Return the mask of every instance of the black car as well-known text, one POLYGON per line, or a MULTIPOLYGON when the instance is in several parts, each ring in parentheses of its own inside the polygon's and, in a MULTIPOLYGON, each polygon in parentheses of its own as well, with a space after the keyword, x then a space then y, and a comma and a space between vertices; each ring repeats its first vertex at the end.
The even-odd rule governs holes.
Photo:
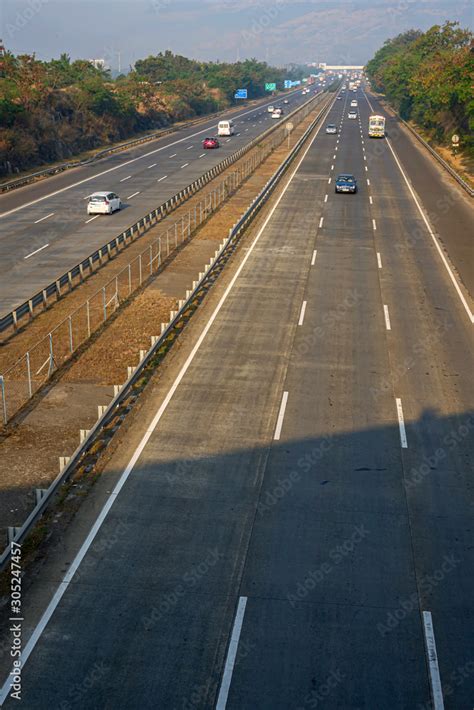
POLYGON ((336 178, 335 185, 335 193, 357 193, 357 182, 355 178, 352 174, 341 174, 336 178))

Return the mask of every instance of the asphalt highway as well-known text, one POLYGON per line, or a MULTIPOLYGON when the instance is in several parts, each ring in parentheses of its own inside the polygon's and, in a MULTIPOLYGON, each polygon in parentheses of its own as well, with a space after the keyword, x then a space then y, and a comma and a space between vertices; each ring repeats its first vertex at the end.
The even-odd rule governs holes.
MULTIPOLYGON (((22 303, 150 211, 167 200, 215 165, 269 128, 273 121, 267 109, 272 102, 283 106, 283 96, 232 114, 236 132, 231 138, 221 137, 219 150, 204 150, 201 143, 206 136, 218 134, 216 119, 186 128, 157 140, 103 159, 93 164, 67 171, 59 175, 0 196, 0 316, 22 303), (93 191, 115 191, 123 201, 123 210, 112 215, 88 216, 86 210, 87 198, 93 191)), ((288 94, 287 113, 311 98, 299 90, 288 94)))
POLYGON ((336 137, 320 131, 296 165, 288 185, 224 282, 216 284, 188 342, 161 382, 162 392, 136 422, 125 450, 114 458, 120 480, 63 580, 30 641, 21 679, 24 708, 212 708, 234 710, 322 708, 348 710, 471 710, 474 693, 474 660, 472 656, 474 552, 472 541, 474 427, 470 301, 449 270, 425 224, 388 141, 367 139, 369 104, 360 90, 357 120, 347 119, 347 99, 334 102, 326 121, 339 125, 336 137), (334 194, 334 179, 339 172, 352 172, 359 181, 357 195, 334 194))

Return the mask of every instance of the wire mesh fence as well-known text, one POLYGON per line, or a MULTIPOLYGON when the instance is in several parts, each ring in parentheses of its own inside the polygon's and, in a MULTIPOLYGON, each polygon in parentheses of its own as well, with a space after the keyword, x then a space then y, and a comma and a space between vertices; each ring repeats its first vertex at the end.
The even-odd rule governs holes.
MULTIPOLYGON (((261 142, 249 156, 182 216, 167 228, 166 221, 158 223, 157 227, 163 226, 157 238, 108 282, 62 321, 0 376, 0 414, 5 425, 65 362, 110 318, 123 303, 160 269, 164 260, 184 242, 191 237, 195 230, 233 194, 240 186, 287 136, 286 129, 282 125, 261 142)), ((295 127, 312 111, 312 106, 306 106, 292 120, 295 127)))

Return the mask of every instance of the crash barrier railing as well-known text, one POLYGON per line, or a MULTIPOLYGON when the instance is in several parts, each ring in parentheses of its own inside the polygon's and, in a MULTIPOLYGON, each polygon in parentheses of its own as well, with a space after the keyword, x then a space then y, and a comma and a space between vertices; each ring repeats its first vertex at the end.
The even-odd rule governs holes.
POLYGON ((399 118, 402 123, 407 127, 420 143, 422 143, 425 147, 435 158, 450 174, 463 189, 472 197, 474 196, 474 191, 466 181, 449 165, 447 161, 443 159, 435 149, 425 140, 418 133, 410 124, 400 117, 399 118))
MULTIPOLYGON (((114 256, 120 250, 142 235, 200 190, 209 182, 274 132, 278 130, 278 126, 273 126, 268 129, 237 151, 219 163, 178 193, 143 217, 61 276, 0 319, 0 334, 10 329, 16 330, 21 319, 25 317, 33 318, 36 308, 45 309, 51 299, 56 300, 63 294, 63 289, 70 291, 76 284, 81 282, 102 265, 104 261, 114 256)), ((318 103, 325 94, 318 94, 288 114, 285 120, 298 118, 299 122, 304 119, 314 104, 318 103)))
POLYGON ((115 396, 108 406, 99 409, 99 417, 90 431, 81 432, 81 442, 73 454, 60 460, 60 472, 48 489, 36 489, 36 497, 37 503, 25 522, 21 527, 9 527, 8 532, 9 541, 0 558, 0 572, 4 570, 10 560, 12 544, 21 544, 46 510, 51 501, 60 488, 83 461, 103 431, 119 414, 119 410, 131 394, 133 388, 141 378, 145 369, 178 323, 214 270, 225 256, 234 241, 239 237, 271 195, 274 189, 309 137, 319 121, 334 103, 333 99, 324 106, 297 142, 289 154, 252 202, 239 220, 230 230, 228 235, 192 286, 192 290, 187 291, 186 298, 179 302, 177 311, 171 312, 169 323, 162 324, 161 335, 151 338, 151 346, 148 352, 141 353, 140 361, 136 368, 130 368, 129 377, 123 385, 116 387, 115 396))
POLYGON ((457 182, 472 198, 474 195, 474 191, 466 181, 451 167, 447 161, 442 158, 439 154, 415 129, 396 112, 390 104, 386 101, 381 100, 385 107, 391 111, 396 117, 415 137, 431 154, 457 182))
POLYGON ((38 392, 52 375, 71 358, 76 351, 115 314, 122 304, 162 267, 163 261, 186 240, 190 238, 195 231, 257 168, 285 138, 284 128, 280 127, 269 136, 240 166, 225 177, 214 189, 209 192, 184 215, 170 226, 105 284, 18 359, 0 375, 0 419, 5 424, 38 392))
MULTIPOLYGON (((127 141, 100 151, 96 153, 92 156, 83 160, 69 161, 37 171, 9 181, 0 184, 0 193, 9 191, 36 181, 39 178, 58 174, 68 169, 86 166, 102 158, 160 138, 183 129, 194 126, 224 115, 228 115, 230 108, 220 111, 211 113, 185 122, 184 124, 181 122, 158 130, 145 136, 127 141)), ((265 100, 269 100, 267 96, 265 100)))

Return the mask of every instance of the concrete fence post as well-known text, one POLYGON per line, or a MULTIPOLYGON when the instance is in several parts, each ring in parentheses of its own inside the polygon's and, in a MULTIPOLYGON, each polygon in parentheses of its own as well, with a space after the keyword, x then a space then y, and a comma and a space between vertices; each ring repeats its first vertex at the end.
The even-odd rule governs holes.
POLYGON ((8 420, 7 415, 7 409, 5 389, 5 384, 3 375, 0 375, 0 392, 2 400, 2 409, 3 421, 6 426, 8 420))
POLYGON ((87 328, 88 336, 90 339, 91 333, 90 314, 90 303, 89 298, 86 303, 86 312, 87 328))
POLYGON ((74 350, 73 345, 73 340, 72 321, 72 316, 69 316, 68 319, 69 339, 70 346, 70 350, 71 354, 72 354, 74 350))
POLYGON ((30 357, 29 350, 26 354, 26 362, 27 372, 28 384, 29 398, 33 397, 32 396, 32 385, 31 374, 30 357))

